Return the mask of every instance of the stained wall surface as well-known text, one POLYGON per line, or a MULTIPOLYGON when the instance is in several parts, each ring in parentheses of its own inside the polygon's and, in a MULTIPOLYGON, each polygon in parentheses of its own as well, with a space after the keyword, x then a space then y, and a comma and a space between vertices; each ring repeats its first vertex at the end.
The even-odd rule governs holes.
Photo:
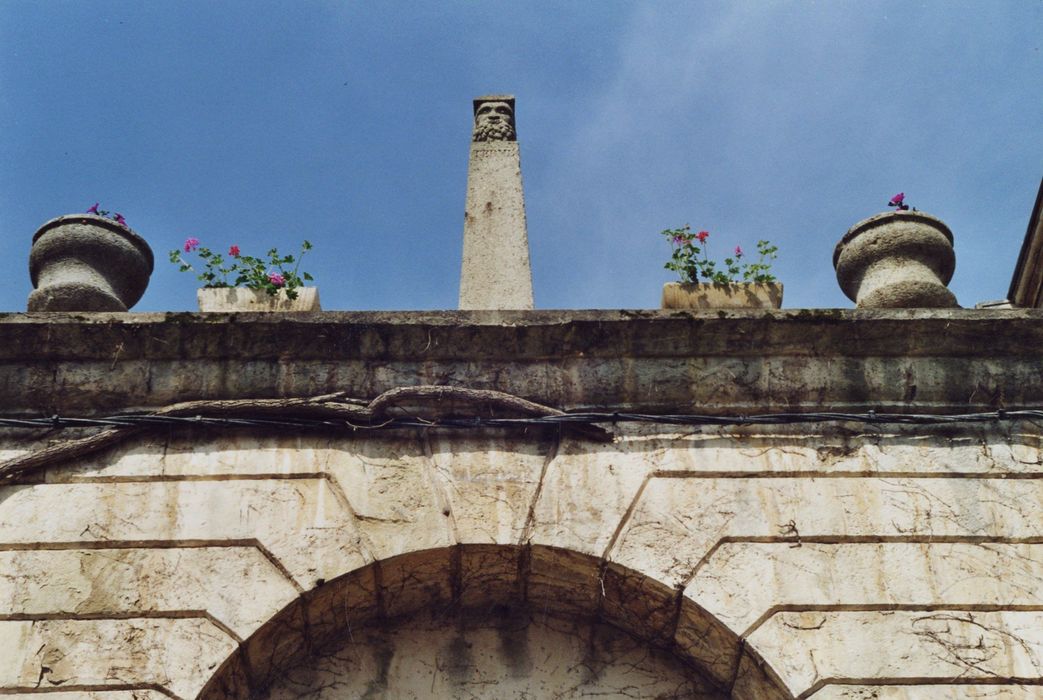
MULTIPOLYGON (((622 421, 601 424, 612 436, 600 441, 561 427, 299 431, 150 427, 101 450, 71 456, 0 481, 0 696, 81 699, 324 697, 339 691, 373 697, 570 697, 597 692, 626 697, 841 698, 925 699, 970 697, 1035 698, 1043 689, 1043 460, 1039 422, 1000 415, 991 420, 920 425, 830 419, 792 424, 683 426, 622 421)), ((936 341, 933 355, 912 360, 911 386, 940 403, 954 384, 946 356, 984 377, 1007 360, 936 341)), ((6 428, 0 434, 0 466, 82 434, 6 428)), ((73 348, 64 359, 48 359, 75 393, 106 384, 102 369, 80 375, 73 348)), ((852 354, 814 357, 819 366, 865 367, 881 360, 852 354)), ((620 404, 638 408, 655 389, 620 390, 620 404)), ((1028 373, 1030 349, 1007 348, 1011 366, 1028 373)), ((754 361, 771 370, 774 350, 768 342, 754 361)), ((528 369, 552 373, 559 360, 549 355, 528 369)), ((283 395, 317 395, 333 387, 317 386, 283 395)), ((748 387, 741 404, 766 400, 748 387)), ((410 384, 403 368, 390 382, 410 384)), ((1026 381, 1023 397, 1040 390, 1026 381)))

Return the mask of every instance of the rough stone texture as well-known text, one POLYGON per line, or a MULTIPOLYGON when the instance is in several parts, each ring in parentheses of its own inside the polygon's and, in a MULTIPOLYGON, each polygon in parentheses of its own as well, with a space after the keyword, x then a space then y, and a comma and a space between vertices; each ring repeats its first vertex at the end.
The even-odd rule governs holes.
POLYGON ((91 214, 77 214, 59 217, 44 224, 34 235, 29 264, 31 280, 34 288, 28 299, 28 311, 125 311, 137 303, 146 289, 153 267, 153 254, 145 240, 129 229, 108 218, 91 214))
POLYGON ((952 234, 941 220, 919 211, 894 211, 876 215, 854 225, 836 246, 834 260, 838 280, 844 293, 861 308, 949 308, 958 306, 955 296, 946 287, 952 276, 955 266, 952 234))
POLYGON ((475 140, 471 143, 464 220, 464 240, 459 302, 459 309, 533 309, 533 292, 521 171, 519 146, 514 137, 513 108, 506 126, 510 126, 509 135, 505 132, 493 140, 487 121, 497 115, 483 116, 482 103, 493 106, 509 104, 504 98, 476 99, 475 140))
POLYGON ((740 283, 728 284, 671 282, 664 284, 660 306, 664 309, 711 309, 756 308, 777 309, 781 307, 783 296, 783 285, 779 283, 740 283))
POLYGON ((107 687, 114 689, 145 689, 156 686, 172 697, 192 698, 222 661, 236 649, 235 641, 207 620, 199 617, 152 619, 139 617, 119 619, 0 621, 0 688, 15 691, 36 689, 63 690, 78 687, 87 691, 107 687))
POLYGON ((380 312, 296 314, 0 314, 0 390, 7 414, 36 415, 104 413, 202 399, 315 395, 341 391, 367 399, 391 388, 417 384, 443 384, 500 390, 565 410, 610 408, 623 411, 747 414, 770 411, 875 411, 957 412, 1043 406, 1043 369, 1037 349, 1043 345, 1043 310, 733 310, 701 311, 380 312))
MULTIPOLYGON (((165 691, 146 689, 123 691, 91 691, 85 690, 65 692, 46 692, 46 700, 162 700, 171 696, 165 691)), ((4 695, 5 700, 40 700, 41 694, 37 692, 15 692, 4 695)))
POLYGON ((1039 697, 1040 687, 1030 685, 1005 685, 986 683, 945 683, 934 685, 909 685, 897 686, 875 685, 835 685, 824 688, 813 696, 817 700, 950 700, 954 698, 1001 700, 1027 700, 1039 697))
POLYGON ((267 291, 233 287, 231 288, 202 288, 197 290, 197 299, 201 312, 263 312, 268 311, 291 312, 311 312, 322 311, 317 287, 301 287, 296 290, 297 299, 289 299, 283 291, 275 295, 269 295, 267 291))
POLYGON ((271 700, 290 700, 303 697, 326 700, 354 697, 386 697, 414 700, 436 697, 502 699, 600 697, 710 700, 726 697, 665 652, 650 648, 611 626, 583 621, 567 621, 525 611, 504 609, 493 614, 445 617, 420 616, 418 620, 360 629, 330 649, 307 660, 281 678, 265 697, 271 700))
POLYGON ((943 682, 956 678, 991 681, 999 677, 1039 679, 1043 666, 1043 612, 975 612, 944 608, 930 611, 889 611, 883 615, 876 611, 802 612, 781 612, 750 637, 750 644, 773 661, 773 667, 791 688, 810 694, 838 678, 925 679, 943 682))
MULTIPOLYGON (((103 450, 31 472, 0 487, 0 696, 103 700, 328 697, 332 692, 379 697, 520 697, 522 687, 578 694, 576 683, 621 696, 920 700, 1038 697, 1043 681, 1043 432, 1038 421, 999 418, 975 423, 919 425, 828 420, 797 425, 691 426, 607 422, 615 440, 600 444, 558 428, 275 431, 159 427, 103 450)), ((102 314, 94 318, 11 316, 0 320, 12 341, 0 347, 11 410, 34 414, 42 406, 97 399, 96 412, 187 397, 179 389, 214 397, 370 392, 439 375, 461 385, 480 375, 488 388, 527 387, 526 397, 567 408, 598 402, 607 410, 686 404, 694 412, 715 391, 719 414, 788 404, 868 411, 882 394, 908 410, 961 410, 998 401, 1010 408, 1041 405, 1039 311, 739 315, 538 314, 511 328, 509 316, 433 315, 419 317, 307 314, 276 322, 263 315, 157 317, 102 314), (286 355, 259 342, 278 326, 286 355), (35 393, 16 387, 18 377, 40 377, 35 393), (354 362, 358 375, 337 373, 354 362)), ((0 430, 0 457, 14 458, 89 430, 0 430)))

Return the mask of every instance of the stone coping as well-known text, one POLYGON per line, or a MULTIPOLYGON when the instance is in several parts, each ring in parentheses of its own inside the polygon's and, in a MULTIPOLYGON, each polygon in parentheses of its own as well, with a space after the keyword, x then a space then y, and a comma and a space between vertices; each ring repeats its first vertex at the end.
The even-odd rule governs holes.
POLYGON ((568 410, 603 408, 656 412, 723 413, 866 409, 953 413, 1001 408, 1043 407, 1043 365, 1038 358, 1043 343, 1043 310, 868 310, 804 309, 794 310, 663 311, 657 310, 445 311, 277 313, 0 313, 0 394, 6 398, 4 414, 60 410, 65 413, 95 413, 205 398, 307 396, 342 390, 364 399, 396 386, 442 384, 496 389, 568 410))
POLYGON ((113 342, 122 343, 121 358, 293 358, 300 360, 342 357, 383 359, 482 358, 546 359, 582 355, 659 357, 680 356, 839 355, 857 357, 1036 355, 1043 342, 1043 309, 835 309, 729 310, 392 311, 289 313, 221 313, 169 312, 165 313, 67 312, 0 313, 0 361, 56 359, 74 360, 110 357, 113 342), (413 343, 419 336, 426 340, 419 348, 413 343))

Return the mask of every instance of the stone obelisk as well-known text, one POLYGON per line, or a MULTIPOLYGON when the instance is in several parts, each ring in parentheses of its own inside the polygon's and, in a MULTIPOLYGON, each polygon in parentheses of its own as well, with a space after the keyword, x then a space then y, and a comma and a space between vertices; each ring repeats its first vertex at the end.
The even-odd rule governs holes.
POLYGON ((464 230, 463 257, 459 301, 459 309, 533 309, 533 293, 519 150, 516 134, 515 97, 507 95, 489 95, 474 99, 474 126, 469 160, 464 230))

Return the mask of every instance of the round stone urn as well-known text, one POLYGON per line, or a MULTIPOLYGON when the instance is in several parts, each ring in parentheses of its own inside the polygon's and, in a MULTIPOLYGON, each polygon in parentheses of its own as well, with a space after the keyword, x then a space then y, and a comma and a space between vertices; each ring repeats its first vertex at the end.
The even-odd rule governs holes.
POLYGON ((955 297, 947 287, 955 268, 952 232, 941 220, 919 211, 896 211, 879 214, 859 222, 849 229, 835 248, 833 262, 841 289, 860 308, 953 308, 959 306, 955 297))
POLYGON ((152 251, 143 238, 112 220, 92 214, 74 214, 56 218, 44 224, 34 235, 29 262, 31 280, 34 287, 28 298, 28 311, 126 311, 140 299, 146 289, 154 262, 152 251))

